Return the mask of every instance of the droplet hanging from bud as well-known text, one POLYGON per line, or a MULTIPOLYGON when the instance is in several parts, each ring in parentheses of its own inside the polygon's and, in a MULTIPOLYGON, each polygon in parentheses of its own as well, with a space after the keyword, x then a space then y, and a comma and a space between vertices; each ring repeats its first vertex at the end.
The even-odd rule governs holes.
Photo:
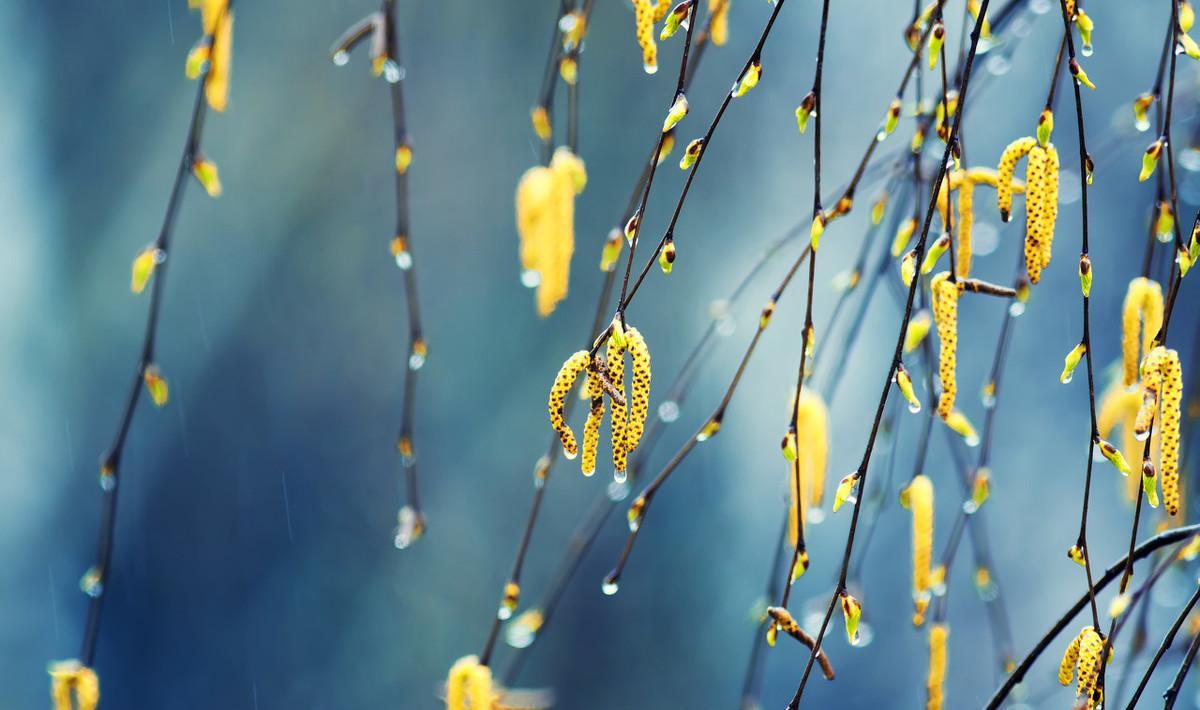
POLYGON ((844 591, 840 595, 840 604, 842 609, 848 642, 854 647, 860 643, 859 625, 862 610, 861 604, 856 598, 844 591))
POLYGON ((802 135, 806 130, 808 122, 815 112, 815 102, 816 98, 814 93, 812 92, 805 96, 795 111, 799 131, 802 135))
POLYGON ((1068 384, 1072 381, 1074 372, 1081 359, 1085 354, 1087 349, 1085 343, 1081 342, 1066 355, 1063 370, 1060 376, 1060 382, 1063 384, 1068 384))

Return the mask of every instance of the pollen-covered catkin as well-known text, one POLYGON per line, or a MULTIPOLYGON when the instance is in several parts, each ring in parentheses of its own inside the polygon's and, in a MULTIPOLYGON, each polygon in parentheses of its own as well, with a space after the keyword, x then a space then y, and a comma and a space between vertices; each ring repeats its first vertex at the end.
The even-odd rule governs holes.
POLYGON ((923 474, 915 476, 902 493, 902 501, 912 514, 913 586, 913 595, 915 610, 913 619, 914 625, 919 626, 924 622, 924 615, 930 599, 931 559, 932 561, 934 492, 931 480, 923 474))
POLYGON ((99 679, 94 670, 74 660, 53 662, 48 669, 51 680, 51 697, 54 704, 54 710, 96 710, 100 697, 99 679))
POLYGON ((823 502, 829 446, 828 410, 825 403, 819 395, 809 390, 804 390, 796 404, 797 459, 800 469, 804 490, 801 497, 807 508, 819 508, 823 502))
POLYGON ((1044 187, 1041 196, 1042 201, 1041 214, 1043 223, 1041 229, 1041 258, 1040 265, 1041 269, 1046 269, 1051 259, 1053 241, 1058 212, 1059 190, 1059 173, 1060 163, 1057 150, 1053 144, 1048 143, 1044 149, 1046 157, 1044 169, 1045 174, 1044 187))
POLYGON ((1138 378, 1139 353, 1148 353, 1162 323, 1164 307, 1161 286, 1155 281, 1142 277, 1138 277, 1130 281, 1123 306, 1122 329, 1122 382, 1127 388, 1137 382, 1138 378))
POLYGON ((940 342, 939 359, 939 377, 942 389, 937 406, 937 413, 944 420, 948 418, 953 410, 956 396, 957 304, 959 294, 957 286, 949 280, 949 272, 941 272, 931 279, 932 298, 934 317, 940 342))
POLYGON ((1094 628, 1088 627, 1081 635, 1079 639, 1079 654, 1077 670, 1078 681, 1076 697, 1083 695, 1086 700, 1086 707, 1090 710, 1096 705, 1096 699, 1097 685, 1101 655, 1104 645, 1103 639, 1094 628))
POLYGON ((1142 373, 1141 402, 1136 417, 1134 430, 1137 437, 1144 440, 1152 427, 1154 418, 1158 411, 1159 398, 1163 380, 1164 361, 1167 357, 1167 350, 1160 346, 1149 351, 1145 357, 1141 369, 1142 373))
POLYGON ((520 239, 520 259, 524 270, 537 275, 537 311, 543 317, 549 315, 568 293, 570 264, 574 249, 574 200, 586 185, 586 170, 582 161, 564 146, 556 150, 549 167, 536 166, 526 171, 518 183, 516 198, 516 214, 518 234, 520 239))
POLYGON ((446 710, 491 710, 496 699, 491 672, 488 667, 480 664, 477 656, 471 655, 459 659, 450 669, 447 680, 446 693, 446 710))
POLYGON ((1047 150, 1035 144, 1029 151, 1026 172, 1027 193, 1026 198, 1026 235, 1024 245, 1024 252, 1027 274, 1031 284, 1037 284, 1040 280, 1044 250, 1046 213, 1046 194, 1049 188, 1046 167, 1048 161, 1047 150))
POLYGON ((957 214, 958 220, 957 241, 955 253, 956 263, 955 272, 958 279, 968 279, 972 260, 972 234, 974 218, 973 200, 974 184, 969 180, 964 180, 958 190, 957 214))
POLYGON ((548 405, 551 426, 559 435, 566 458, 573 459, 578 454, 578 446, 575 436, 563 416, 564 402, 578 375, 586 369, 591 358, 587 350, 581 350, 570 356, 561 367, 551 388, 548 405))
POLYGON ((948 626, 944 623, 933 623, 929 631, 929 666, 927 678, 927 699, 926 710, 941 710, 944 702, 944 683, 947 664, 947 654, 948 626))
MULTIPOLYGON (((626 431, 628 420, 628 403, 612 400, 611 405, 611 443, 614 471, 621 473, 626 472, 628 451, 625 447, 626 431)), ((625 337, 615 339, 610 337, 607 344, 606 358, 609 380, 618 391, 624 392, 624 359, 627 346, 625 337)), ((623 327, 618 323, 614 323, 612 327, 623 327)))
POLYGON ((1002 220, 1006 222, 1011 218, 1012 202, 1012 180, 1016 164, 1020 159, 1030 152, 1033 147, 1037 145, 1037 140, 1030 135, 1013 141, 1007 146, 1003 152, 997 169, 996 184, 998 199, 998 207, 1002 220))
POLYGON ((1182 392, 1183 388, 1181 366, 1176 351, 1170 349, 1163 367, 1161 430, 1161 443, 1160 466, 1165 507, 1169 515, 1175 516, 1179 513, 1180 499, 1178 464, 1179 460, 1180 427, 1182 392))
POLYGON ((627 452, 633 451, 641 441, 648 412, 651 377, 650 355, 644 338, 636 328, 630 327, 625 331, 632 364, 632 372, 631 393, 629 405, 629 419, 624 435, 624 445, 627 452))
POLYGON ((657 48, 653 30, 655 10, 651 0, 632 0, 635 13, 636 33, 636 39, 643 52, 643 66, 646 73, 651 74, 657 72, 657 48))
POLYGON ((1065 651, 1060 663, 1058 674, 1058 680, 1060 684, 1064 686, 1068 685, 1072 682, 1078 662, 1080 647, 1080 642, 1083 637, 1092 627, 1086 627, 1072 640, 1065 651))
POLYGON ((604 393, 599 378, 599 373, 593 374, 589 373, 587 383, 586 394, 590 401, 589 415, 585 423, 581 461, 582 472, 586 477, 595 474, 600 428, 605 410, 604 393))
POLYGON ((731 0, 709 0, 708 8, 711 18, 711 40, 714 45, 721 46, 727 42, 728 36, 728 19, 729 7, 731 0))

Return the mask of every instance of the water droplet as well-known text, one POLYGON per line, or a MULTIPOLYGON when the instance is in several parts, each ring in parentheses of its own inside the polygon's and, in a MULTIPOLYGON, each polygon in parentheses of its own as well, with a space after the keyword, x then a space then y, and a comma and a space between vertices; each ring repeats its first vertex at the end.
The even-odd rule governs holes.
POLYGON ((908 412, 915 414, 921 412, 921 406, 919 402, 912 402, 908 404, 908 412))
POLYGON ((92 598, 99 598, 103 592, 103 585, 100 571, 95 567, 90 567, 84 574, 80 581, 80 589, 88 596, 92 598))
POLYGON ((819 507, 810 507, 808 511, 808 522, 814 525, 822 523, 826 517, 824 510, 819 507))
POLYGON ((860 621, 857 632, 855 647, 864 647, 869 645, 872 643, 874 636, 872 626, 864 621, 860 621))
POLYGON ((411 506, 405 505, 399 511, 397 517, 398 524, 394 531, 394 544, 396 548, 402 550, 407 548, 418 539, 423 531, 423 524, 421 518, 411 506))
POLYGON ((393 60, 389 59, 385 64, 383 73, 386 80, 390 83, 397 83, 403 80, 406 74, 405 70, 393 60))
POLYGON ((106 472, 102 471, 99 476, 99 485, 102 490, 106 492, 110 492, 114 490, 116 486, 116 476, 111 472, 106 472))
POLYGON ((347 64, 349 60, 349 53, 343 50, 339 50, 333 55, 332 60, 335 65, 339 66, 343 66, 347 64))
POLYGON ((520 280, 523 286, 530 289, 538 287, 541 282, 540 272, 531 269, 522 271, 520 276, 520 280))
POLYGON ((1015 318, 1020 317, 1024 313, 1026 308, 1025 304, 1019 301, 1013 301, 1009 307, 1009 315, 1015 318))
POLYGON ((606 493, 610 501, 615 502, 619 502, 625 500, 629 494, 630 490, 630 486, 626 482, 619 483, 615 481, 607 486, 606 493))
POLYGON ((408 363, 409 368, 414 371, 419 370, 422 368, 426 361, 426 357, 424 355, 417 353, 412 353, 409 358, 408 363))
POLYGON ((412 257, 410 252, 406 251, 400 251, 395 255, 395 260, 398 267, 403 270, 409 270, 412 266, 412 257))
POLYGON ((1050 9, 1051 5, 1051 0, 1034 0, 1030 4, 1030 8, 1034 13, 1039 15, 1047 13, 1050 9))
POLYGON ((614 596, 619 590, 619 585, 616 579, 608 577, 603 581, 601 590, 604 595, 609 596, 614 596))
POLYGON ((962 508, 963 512, 967 515, 972 515, 978 510, 978 506, 971 499, 963 503, 962 508))
POLYGON ((725 299, 716 299, 710 302, 708 310, 709 317, 715 320, 719 320, 728 316, 730 311, 730 302, 725 299))
POLYGON ((1081 190, 1079 184, 1079 177, 1077 173, 1069 169, 1062 169, 1060 172, 1060 180, 1059 201, 1060 205, 1069 205, 1079 201, 1081 194, 1081 190))
POLYGON ((1200 171, 1200 151, 1193 147, 1179 153, 1177 157, 1180 165, 1183 169, 1189 172, 1195 172, 1200 171))
POLYGON ((1091 57, 1094 53, 1094 49, 1092 43, 1086 43, 1082 45, 1080 52, 1082 56, 1087 57, 1091 57))
POLYGON ((680 413, 678 404, 673 400, 666 400, 659 405, 658 412, 658 416, 661 421, 665 423, 672 423, 678 419, 680 413))
POLYGON ((1064 377, 1059 380, 1063 384, 1070 384, 1073 379, 1073 372, 1064 377))
POLYGON ((529 647, 534 641, 536 634, 528 625, 523 623, 519 619, 515 622, 510 624, 505 627, 505 641, 511 648, 523 649, 529 647))
POLYGON ((716 325, 716 333, 722 337, 729 337, 736 331, 736 320, 732 315, 728 315, 717 320, 716 325))
POLYGON ((979 446, 980 442, 980 438, 978 434, 972 433, 971 435, 964 438, 964 443, 969 447, 973 448, 979 446))
POLYGON ((512 615, 512 611, 506 604, 501 604, 497 611, 497 618, 501 621, 507 621, 512 615))
POLYGON ((1002 76, 1008 73, 1011 68, 1011 63, 1008 57, 1000 53, 990 55, 986 58, 985 65, 986 70, 993 76, 1002 76))
POLYGON ((983 391, 980 396, 981 402, 984 408, 991 409, 995 407, 996 403, 996 397, 994 393, 989 391, 983 391))
POLYGON ((695 436, 697 442, 702 442, 706 441, 710 438, 710 434, 706 431, 702 431, 695 436))
POLYGON ((578 450, 571 452, 564 449, 563 454, 564 458, 568 460, 575 460, 578 455, 578 450))
POLYGON ((1142 442, 1146 441, 1147 437, 1149 439, 1150 431, 1148 430, 1140 432, 1135 432, 1134 437, 1137 441, 1142 442))
POLYGON ((646 74, 651 75, 657 73, 658 69, 657 65, 645 64, 644 63, 643 67, 646 74))
POLYGON ((614 470, 614 484, 626 484, 628 477, 628 472, 624 470, 614 470))

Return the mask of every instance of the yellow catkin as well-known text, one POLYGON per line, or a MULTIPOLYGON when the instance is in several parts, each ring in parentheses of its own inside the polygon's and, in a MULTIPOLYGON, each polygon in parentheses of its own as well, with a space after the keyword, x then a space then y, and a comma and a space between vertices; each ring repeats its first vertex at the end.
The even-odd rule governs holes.
POLYGON ((1161 346, 1148 351, 1141 368, 1142 372, 1141 403, 1138 410, 1135 422, 1135 434, 1143 438, 1150 429, 1158 410, 1159 400, 1162 387, 1164 360, 1167 356, 1167 350, 1161 346))
POLYGON ((1161 434, 1162 438, 1160 466, 1165 507, 1169 515, 1175 516, 1179 513, 1180 505, 1179 474, 1178 470, 1182 392, 1183 388, 1181 366, 1176 351, 1170 350, 1164 364, 1162 392, 1161 434))
POLYGON ((520 258, 523 270, 538 274, 537 309, 541 317, 549 315, 568 293, 570 263, 574 250, 574 200, 586 184, 586 170, 582 161, 566 148, 559 148, 548 167, 536 166, 527 170, 518 183, 516 202, 517 229, 520 240, 520 258))
POLYGON ((227 108, 232 51, 233 13, 225 6, 217 19, 210 57, 210 67, 205 82, 205 93, 208 104, 215 111, 222 112, 227 108))
MULTIPOLYGON (((611 434, 612 461, 616 472, 626 472, 628 451, 625 447, 626 430, 628 419, 628 404, 613 400, 611 404, 612 419, 611 434)), ((609 380, 619 392, 624 392, 624 360, 626 348, 626 342, 623 338, 617 343, 611 337, 608 341, 606 355, 609 380)))
POLYGON ((949 272, 940 272, 931 280, 932 298, 934 317, 940 342, 939 361, 939 374, 942 390, 938 401, 937 412, 942 419, 948 418, 953 410, 956 396, 957 306, 959 293, 956 285, 948 280, 949 272))
POLYGON ((1140 353, 1148 353, 1161 325, 1163 317, 1163 296, 1161 286, 1156 282, 1143 277, 1132 279, 1129 284, 1123 306, 1122 329, 1122 383, 1127 387, 1134 385, 1138 379, 1138 367, 1140 360, 1140 353))
POLYGON ((578 452, 578 445, 574 434, 563 416, 564 402, 578 375, 586 369, 590 360, 590 354, 584 349, 573 354, 565 361, 557 375, 550 391, 548 407, 551 426, 559 435, 566 457, 574 459, 578 452))
POLYGON ((721 46, 727 42, 728 36, 728 18, 729 6, 732 0, 709 0, 708 6, 708 10, 710 14, 711 28, 710 32, 711 40, 714 45, 721 46))
POLYGON ((931 625, 929 632, 929 666, 927 678, 927 697, 926 710, 941 710, 944 702, 944 685, 947 663, 947 643, 949 630, 947 625, 943 623, 936 623, 931 625))
POLYGON ((904 492, 905 503, 912 513, 913 589, 913 596, 915 606, 914 625, 921 625, 924 620, 924 614, 930 598, 934 513, 934 493, 931 480, 923 474, 914 477, 904 492))
POLYGON ((491 710, 498 694, 494 691, 491 672, 488 667, 480 664, 476 656, 471 655, 459 659, 451 668, 448 675, 446 687, 446 710, 491 710))
POLYGON ((1044 189, 1041 196, 1042 200, 1041 214, 1042 222, 1041 231, 1042 235, 1040 266, 1042 270, 1047 267, 1051 259, 1053 241, 1058 212, 1059 192, 1059 171, 1060 163, 1057 150, 1053 144, 1047 144, 1045 151, 1046 158, 1044 167, 1045 179, 1044 189))
POLYGON ((1030 151, 1038 142, 1031 135, 1012 141, 1003 152, 996 173, 996 184, 998 199, 998 207, 1003 221, 1008 221, 1011 215, 1012 205, 1012 178, 1015 171, 1016 163, 1030 151))
POLYGON ((587 385, 587 396, 590 401, 589 415, 585 423, 581 461, 581 468, 584 475, 589 476, 595 474, 600 429, 605 409, 603 389, 599 380, 599 376, 589 374, 587 385))
POLYGON ((788 545, 794 548, 798 544, 801 532, 806 524, 807 489, 798 457, 797 460, 790 462, 788 466, 789 503, 788 522, 788 545))
POLYGON ((74 660, 56 662, 50 665, 48 671, 51 678, 51 696, 55 710, 95 710, 99 704, 100 692, 98 675, 91 669, 74 660))
POLYGON ((1061 685, 1066 686, 1070 684, 1074 678, 1075 670, 1078 663, 1081 639, 1092 627, 1085 627, 1071 642, 1065 651, 1060 663, 1058 674, 1058 680, 1061 685))
POLYGON ((972 260, 972 234, 974 218, 973 198, 974 184, 965 180, 958 190, 957 215, 957 241, 955 253, 956 263, 955 267, 957 279, 968 279, 972 260))
POLYGON ((1048 190, 1047 172, 1046 168, 1048 159, 1046 150, 1035 144, 1029 151, 1026 172, 1027 195, 1026 200, 1026 234, 1024 244, 1024 253, 1027 273, 1031 284, 1036 284, 1040 280, 1045 239, 1046 201, 1045 196, 1048 190))
POLYGON ((801 469, 801 479, 806 483, 803 497, 808 508, 819 508, 823 503, 829 447, 828 409, 820 396, 810 390, 805 390, 796 405, 797 441, 797 460, 801 469))
POLYGON ((1094 628, 1088 627, 1081 634, 1078 640, 1079 644, 1077 675, 1078 679, 1076 697, 1084 696, 1089 710, 1095 706, 1098 692, 1097 685, 1100 667, 1101 654, 1104 644, 1102 637, 1094 628))
POLYGON ((1161 473, 1164 504, 1168 515, 1178 515, 1180 500, 1178 469, 1182 394, 1182 375, 1180 361, 1176 351, 1159 346, 1150 351, 1145 358, 1142 368, 1142 400, 1135 423, 1135 432, 1142 436, 1149 430, 1161 401, 1161 446, 1159 468, 1161 473))
POLYGON ((638 43, 642 50, 643 56, 643 65, 646 72, 651 74, 657 72, 657 48, 654 36, 654 9, 651 0, 632 0, 635 13, 636 37, 638 43))
POLYGON ((644 338, 636 328, 630 327, 625 331, 631 357, 632 369, 631 391, 629 401, 629 420, 624 435, 625 449, 631 453, 641 441, 648 412, 651 375, 650 354, 644 338))

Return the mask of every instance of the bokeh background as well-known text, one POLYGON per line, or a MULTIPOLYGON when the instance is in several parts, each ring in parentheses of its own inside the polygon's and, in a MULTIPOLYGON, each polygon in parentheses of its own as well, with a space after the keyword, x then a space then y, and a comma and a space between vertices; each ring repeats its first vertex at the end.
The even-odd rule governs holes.
MULTIPOLYGON (((591 179, 577 206, 578 245, 569 299, 543 321, 519 278, 512 200, 517 178, 537 160, 528 120, 559 0, 398 2, 415 161, 411 170, 413 241, 430 350, 419 393, 417 434, 428 535, 405 552, 391 544, 401 480, 394 446, 407 334, 399 275, 387 252, 392 212, 390 117, 385 87, 360 53, 341 69, 328 61, 328 45, 373 2, 238 3, 231 109, 208 120, 203 150, 220 165, 226 194, 214 202, 190 188, 177 224, 157 357, 172 385, 169 408, 140 407, 127 447, 116 548, 97 660, 107 708, 428 708, 449 664, 482 646, 532 493, 531 471, 546 442, 545 393, 560 362, 583 342, 602 276, 594 265, 656 132, 672 89, 680 42, 664 42, 658 75, 643 74, 628 2, 598 1, 581 66, 581 151, 591 179)), ((104 3, 3 2, 0 99, 0 329, 0 579, 0 702, 13 709, 47 704, 46 661, 76 655, 85 605, 77 580, 92 561, 99 506, 95 462, 112 435, 141 337, 147 300, 128 293, 128 262, 156 233, 195 90, 183 77, 183 59, 200 29, 182 0, 122 0, 104 3)), ((561 708, 735 707, 781 513, 785 471, 777 452, 800 343, 803 291, 799 279, 783 301, 717 438, 697 450, 658 496, 616 597, 599 593, 625 535, 618 515, 595 545, 521 674, 521 685, 555 688, 561 708)), ((1019 655, 1083 591, 1083 574, 1064 555, 1076 532, 1088 425, 1083 378, 1064 388, 1056 377, 1080 327, 1075 259, 1080 229, 1072 111, 1063 102, 1056 135, 1065 165, 1057 257, 1015 328, 995 440, 994 491, 986 521, 1019 655)), ((725 296, 765 248, 810 211, 812 136, 797 136, 793 110, 810 85, 820 3, 790 0, 767 46, 761 86, 731 107, 708 153, 676 232, 680 256, 669 279, 654 269, 628 316, 650 340, 658 388, 667 383, 709 321, 710 301, 725 296)), ((1093 344, 1102 371, 1118 354, 1123 285, 1138 271, 1152 189, 1137 184, 1138 156, 1152 136, 1133 132, 1127 103, 1151 83, 1169 6, 1092 2, 1097 52, 1085 65, 1100 90, 1085 93, 1089 140, 1098 163, 1092 203, 1093 344)), ((920 707, 924 701, 925 635, 910 627, 909 515, 890 504, 862 564, 870 644, 851 650, 836 618, 827 647, 841 674, 836 684, 813 679, 809 707, 920 707)), ((878 0, 832 4, 824 101, 826 181, 845 181, 879 120, 908 57, 900 36, 909 6, 878 0)), ((1007 141, 1033 130, 1062 27, 1047 0, 1031 0, 1011 56, 983 57, 963 128, 972 164, 994 164, 1007 141)), ((834 402, 831 481, 857 465, 894 340, 899 308, 887 288, 878 291, 834 402)), ((990 636, 965 547, 951 580, 949 707, 978 707, 997 685, 990 636)), ((738 327, 718 343, 649 468, 658 467, 714 407, 787 256, 769 267, 733 308, 738 327)), ((552 480, 523 581, 528 603, 548 585, 569 534, 606 483, 561 465, 552 480)), ((729 44, 708 53, 690 95, 693 114, 680 126, 681 145, 702 131, 750 51, 771 8, 760 0, 733 0, 729 44)), ((979 398, 1004 304, 977 298, 963 303, 960 379, 966 413, 981 421, 979 398)), ((1129 512, 1108 464, 1098 466, 1090 534, 1094 561, 1107 566, 1127 541, 1129 512)), ((793 591, 797 612, 828 597, 850 518, 843 512, 810 530, 811 569, 793 591)), ((848 268, 863 236, 868 188, 855 214, 826 233, 816 279, 817 334, 831 314, 834 274, 848 268)), ((980 275, 1008 283, 1021 234, 979 199, 980 275)), ((960 500, 944 437, 935 435, 926 470, 939 486, 938 551, 960 500)), ((806 654, 784 642, 769 655, 763 698, 780 708, 793 691, 806 654)), ((1058 642, 1019 696, 1031 707, 1067 707, 1070 694, 1053 683, 1058 642)), ((1182 570, 1169 572, 1153 596, 1152 629, 1159 636, 1194 581, 1182 570)), ((658 235, 683 181, 672 159, 656 184, 644 229, 658 235)), ((1196 161, 1177 137, 1185 225, 1200 194, 1196 161)), ((1196 313, 1186 284, 1171 336, 1189 363, 1196 313)), ((1181 58, 1178 137, 1194 122, 1194 65, 1181 58)), ((896 467, 909 471, 919 419, 905 419, 896 467)), ((951 2, 948 48, 957 48, 961 8, 951 2)))

